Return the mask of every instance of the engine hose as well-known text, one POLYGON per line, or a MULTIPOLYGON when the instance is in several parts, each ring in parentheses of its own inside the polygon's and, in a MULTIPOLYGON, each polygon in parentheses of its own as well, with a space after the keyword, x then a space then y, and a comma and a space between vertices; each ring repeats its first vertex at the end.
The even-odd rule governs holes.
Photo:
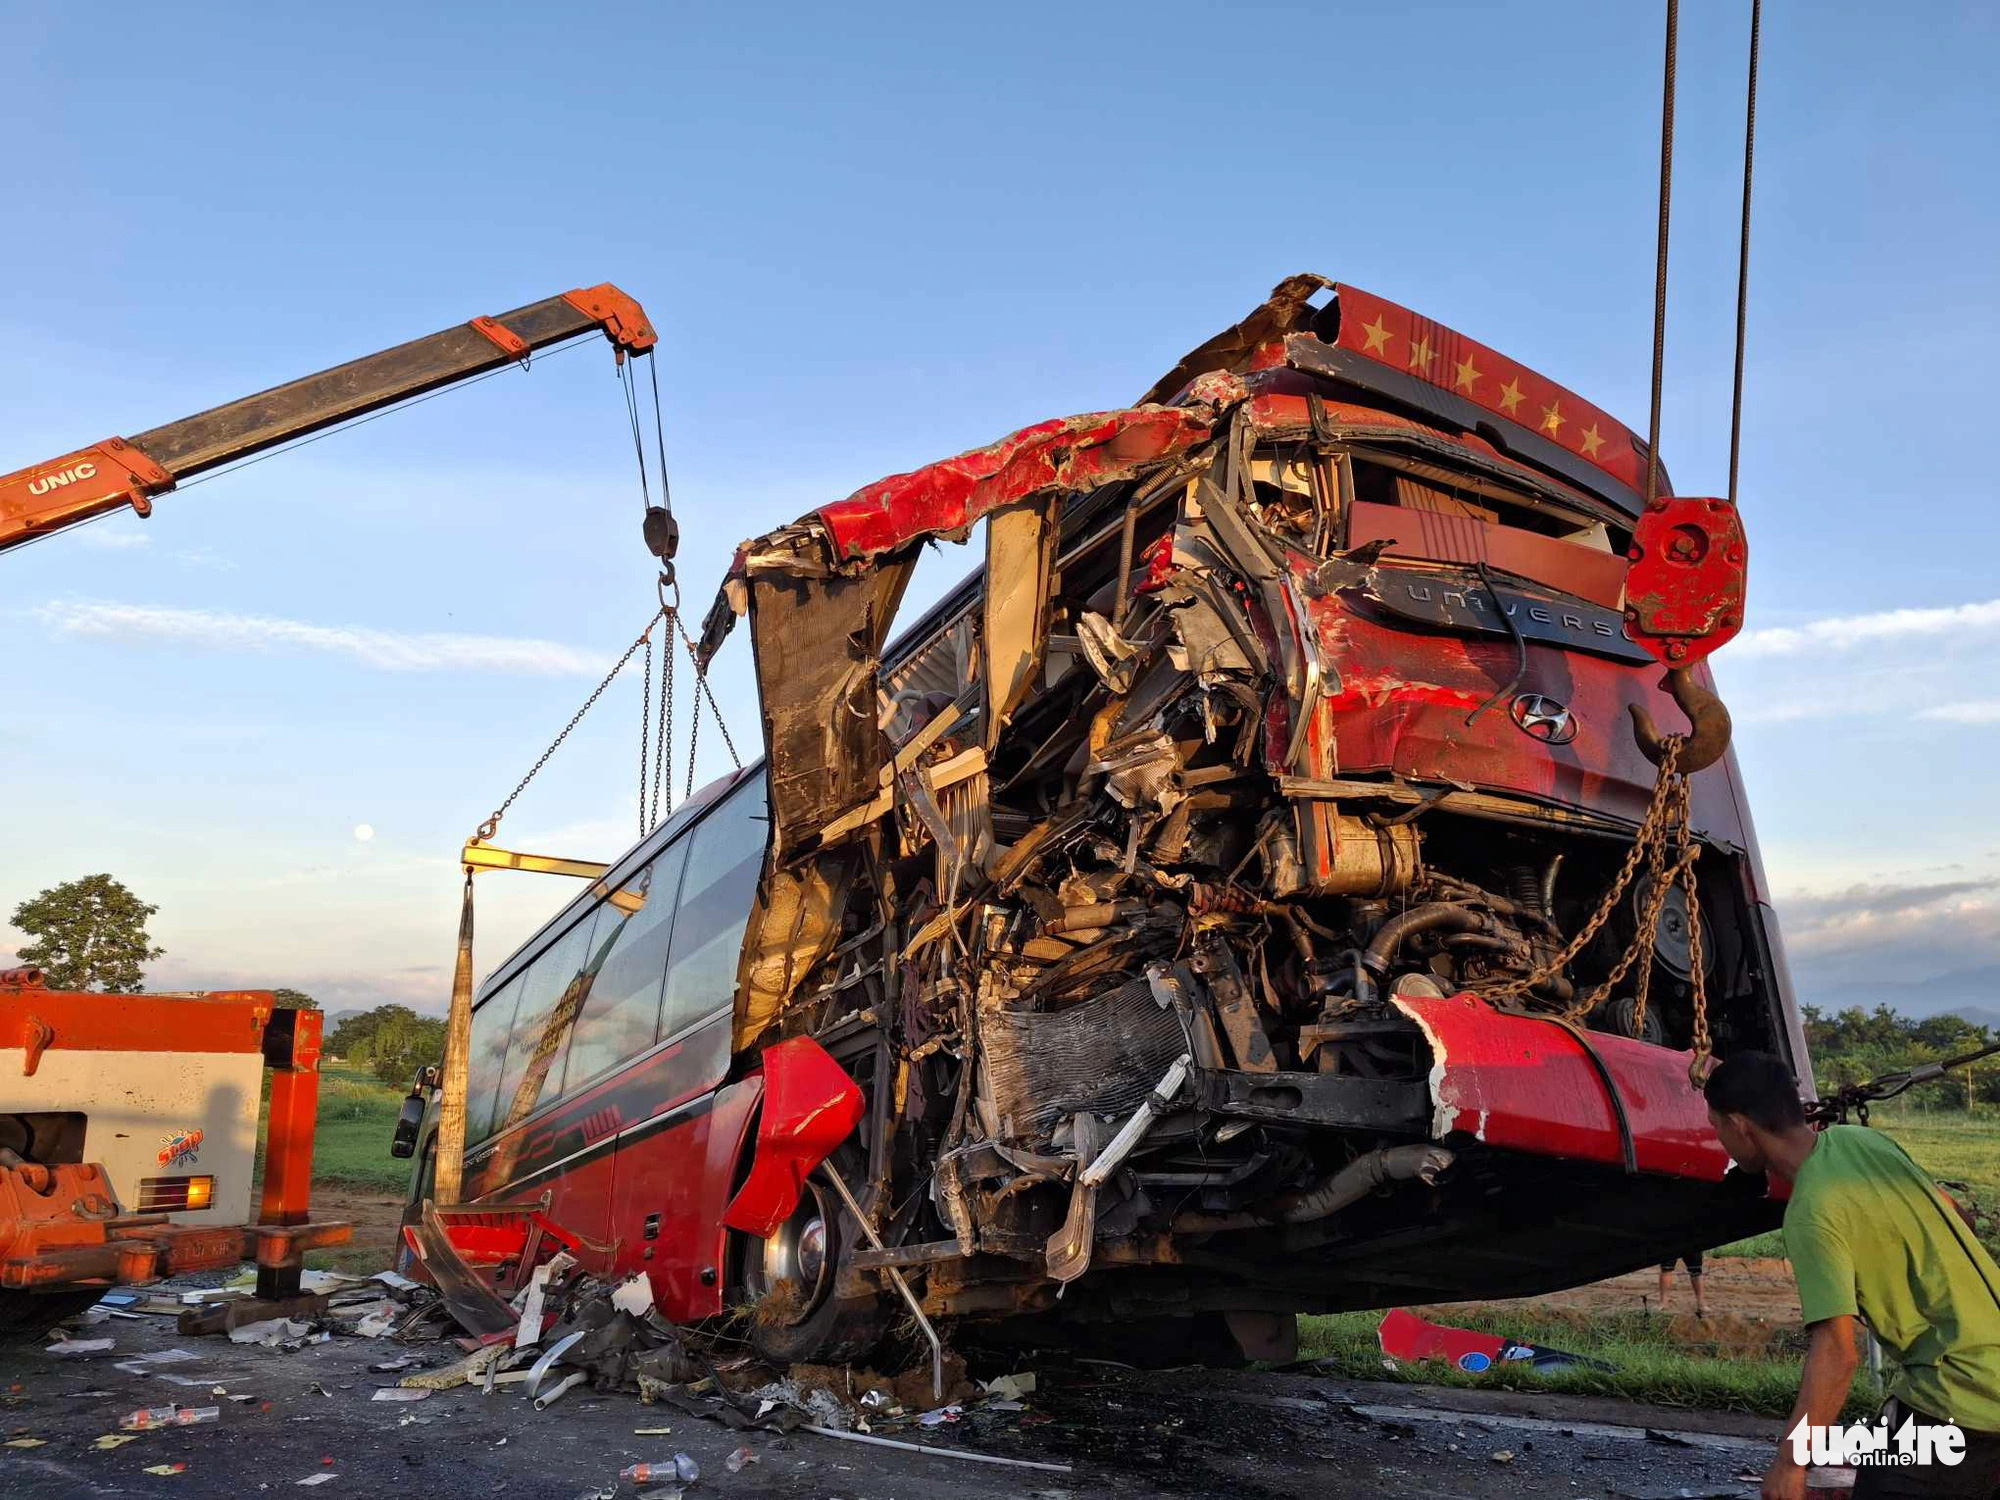
POLYGON ((1375 932, 1361 954, 1362 967, 1378 978, 1386 975, 1394 958, 1404 941, 1417 933, 1445 928, 1463 932, 1491 931, 1493 919, 1464 905, 1448 902, 1434 902, 1412 908, 1386 920, 1375 932))
POLYGON ((1171 1226, 1174 1232, 1209 1233, 1285 1224, 1302 1224, 1326 1218, 1364 1197, 1387 1182, 1417 1179, 1431 1185, 1456 1159, 1450 1150, 1427 1144, 1407 1144, 1368 1152, 1306 1190, 1275 1197, 1262 1212, 1241 1211, 1219 1214, 1194 1212, 1178 1215, 1171 1226))
POLYGON ((1548 916, 1547 910, 1543 902, 1542 883, 1539 872, 1524 863, 1508 867, 1507 880, 1513 899, 1518 906, 1539 916, 1548 916))
POLYGON ((1537 905, 1523 905, 1506 897, 1469 883, 1439 876, 1432 876, 1433 884, 1443 889, 1452 900, 1476 907, 1488 909, 1501 916, 1540 927, 1551 936, 1560 937, 1559 931, 1549 916, 1537 905))

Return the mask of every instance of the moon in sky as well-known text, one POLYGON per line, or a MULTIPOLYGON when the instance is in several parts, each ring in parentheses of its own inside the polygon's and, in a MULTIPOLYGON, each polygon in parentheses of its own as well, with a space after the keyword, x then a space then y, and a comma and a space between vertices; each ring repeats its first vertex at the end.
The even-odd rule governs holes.
POLYGON ((353 830, 353 836, 356 841, 365 843, 372 840, 375 836, 375 831, 372 825, 366 823, 356 824, 353 830))

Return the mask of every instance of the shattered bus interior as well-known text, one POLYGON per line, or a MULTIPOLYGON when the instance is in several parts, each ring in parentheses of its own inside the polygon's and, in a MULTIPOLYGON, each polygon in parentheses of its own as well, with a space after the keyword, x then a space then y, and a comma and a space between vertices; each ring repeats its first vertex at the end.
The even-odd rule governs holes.
MULTIPOLYGON (((1718 1243, 1774 1225, 1777 1207, 1728 1163, 1689 1081, 1689 1049, 1772 1048, 1808 1072, 1740 780, 1699 654, 1649 650, 1628 584, 1647 487, 1645 444, 1604 412, 1494 351, 1369 293, 1303 275, 1183 361, 1130 408, 1038 423, 984 448, 870 486, 742 546, 702 631, 704 661, 740 619, 749 629, 765 729, 768 840, 730 1007, 725 1091, 755 1085, 772 1042, 810 1036, 858 1083, 867 1109, 830 1159, 881 1240, 871 1246, 811 1178, 753 1234, 726 1234, 716 1300, 763 1297, 759 1341, 789 1358, 855 1356, 890 1325, 893 1268, 937 1317, 1227 1321, 1240 1348, 1282 1349, 1290 1313, 1539 1293, 1657 1262, 1663 1244, 1718 1243), (1682 747, 1699 901, 1638 881, 1606 908, 1654 797, 1659 738, 1686 710, 1697 731, 1682 747), (898 604, 924 545, 974 536, 983 521, 985 566, 890 643, 898 604)), ((1670 543, 1680 562, 1727 549, 1735 570, 1705 624, 1720 639, 1740 625, 1741 530, 1707 500, 1670 543)))

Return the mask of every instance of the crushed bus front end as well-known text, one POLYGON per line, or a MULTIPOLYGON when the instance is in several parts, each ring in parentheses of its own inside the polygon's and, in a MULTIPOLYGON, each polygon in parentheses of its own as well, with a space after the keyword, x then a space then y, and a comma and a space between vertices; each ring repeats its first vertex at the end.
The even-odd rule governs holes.
MULTIPOLYGON (((1728 754, 1687 778, 1698 898, 1638 881, 1609 903, 1652 806, 1658 771, 1632 721, 1675 727, 1686 701, 1635 634, 1627 581, 1644 504, 1645 446, 1611 416, 1498 353, 1378 297, 1298 276, 1126 409, 1038 423, 985 448, 880 482, 743 546, 703 631, 704 653, 747 618, 763 707, 771 833, 730 1016, 736 1078, 755 1079, 759 1052, 781 1038, 816 1037, 862 1086, 868 1109, 844 1162, 882 1248, 804 1220, 770 1237, 795 1279, 799 1322, 905 1274, 935 1315, 1232 1318, 1537 1293, 1656 1263, 1667 1248, 1724 1242, 1777 1222, 1761 1184, 1731 1170, 1688 1077, 1691 1047, 1772 1049, 1811 1076, 1738 769, 1728 754), (891 625, 920 547, 985 521, 985 567, 891 644, 891 625)), ((1740 590, 1712 623, 1740 626, 1740 590)))

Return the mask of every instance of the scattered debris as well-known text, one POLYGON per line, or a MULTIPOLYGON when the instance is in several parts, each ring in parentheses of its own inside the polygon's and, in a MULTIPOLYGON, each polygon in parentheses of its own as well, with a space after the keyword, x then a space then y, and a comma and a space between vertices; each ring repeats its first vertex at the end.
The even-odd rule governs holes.
POLYGON ((576 1370, 549 1389, 534 1397, 534 1407, 538 1412, 546 1410, 564 1397, 568 1392, 589 1379, 588 1371, 576 1370))
POLYGON ((935 1456, 989 1464, 1065 1473, 1072 1472, 1072 1466, 1067 1464, 1033 1461, 980 1453, 959 1449, 948 1449, 890 1439, 874 1435, 809 1425, 802 1429, 820 1436, 935 1456))
POLYGON ((202 1357, 188 1350, 173 1347, 140 1355, 121 1363, 120 1368, 127 1364, 143 1366, 150 1366, 195 1360, 202 1357))
POLYGON ((725 1461, 725 1468, 732 1474, 741 1472, 744 1467, 759 1462, 757 1455, 747 1447, 739 1447, 730 1454, 725 1461))
POLYGON ((699 1478, 700 1472, 697 1462, 688 1454, 680 1451, 670 1460, 655 1462, 638 1462, 620 1471, 620 1479, 635 1485, 659 1480, 690 1484, 699 1478))
POLYGON ((285 1318, 275 1318, 245 1324, 228 1330, 227 1336, 233 1344, 255 1344, 288 1351, 295 1351, 311 1343, 323 1342, 331 1336, 310 1322, 285 1318))
POLYGON ((331 1482, 338 1477, 335 1473, 323 1470, 296 1481, 298 1486, 316 1486, 331 1482))
POLYGON ((44 1353, 60 1356, 73 1356, 111 1351, 115 1346, 115 1341, 108 1337, 90 1339, 64 1339, 44 1346, 44 1353))
POLYGON ((97 1451, 108 1451, 137 1440, 137 1433, 127 1434, 104 1434, 96 1438, 92 1446, 97 1451))
POLYGON ((986 1383, 984 1388, 989 1396, 1008 1401, 1018 1401, 1035 1391, 1037 1387, 1037 1377, 1032 1371, 1000 1376, 986 1383))
POLYGON ((130 1413, 120 1420, 121 1429, 134 1432, 167 1427, 196 1425, 220 1420, 220 1408, 215 1406, 194 1407, 168 1406, 141 1408, 130 1413))
POLYGON ((160 1476, 170 1476, 182 1474, 186 1469, 186 1464, 182 1462, 174 1462, 148 1466, 142 1471, 148 1474, 160 1476))
POLYGON ((3 1446, 22 1449, 29 1449, 38 1448, 46 1445, 46 1439, 24 1436, 6 1440, 3 1446))
POLYGON ((371 1395, 371 1401, 410 1403, 428 1399, 434 1392, 430 1388, 400 1386, 377 1388, 371 1395))
POLYGON ((643 1273, 635 1273, 611 1291, 611 1301, 614 1308, 636 1317, 642 1317, 654 1307, 654 1298, 650 1278, 643 1273))
POLYGON ((1483 1374, 1498 1366, 1532 1369, 1542 1373, 1576 1366, 1608 1371, 1615 1368, 1605 1362, 1538 1345, 1524 1343, 1495 1335, 1430 1323, 1403 1307, 1386 1313, 1377 1332, 1384 1354, 1408 1363, 1439 1359, 1466 1373, 1483 1374))

